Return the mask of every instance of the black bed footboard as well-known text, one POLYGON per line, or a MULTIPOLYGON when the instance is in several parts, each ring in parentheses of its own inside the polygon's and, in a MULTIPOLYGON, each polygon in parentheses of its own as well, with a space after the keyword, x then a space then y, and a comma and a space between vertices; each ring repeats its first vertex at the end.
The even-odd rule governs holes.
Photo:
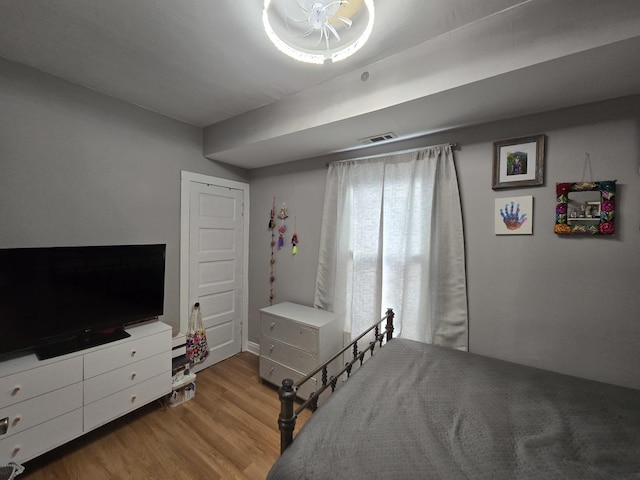
POLYGON ((307 406, 314 412, 318 407, 318 400, 323 393, 330 388, 332 392, 335 390, 338 378, 345 374, 349 377, 354 366, 358 361, 361 366, 368 351, 372 356, 377 345, 382 346, 384 341, 392 340, 394 328, 393 323, 395 314, 390 307, 383 317, 327 361, 315 369, 297 382, 290 379, 284 379, 279 390, 279 396, 281 404, 281 411, 279 415, 278 423, 281 434, 281 454, 292 443, 297 417, 307 406), (322 371, 322 384, 298 408, 294 410, 294 404, 298 388, 322 371), (328 378, 328 366, 348 350, 352 350, 352 358, 343 368, 328 378), (360 349, 359 342, 373 331, 374 339, 368 343, 366 348, 360 349), (383 332, 380 330, 384 322, 383 332))

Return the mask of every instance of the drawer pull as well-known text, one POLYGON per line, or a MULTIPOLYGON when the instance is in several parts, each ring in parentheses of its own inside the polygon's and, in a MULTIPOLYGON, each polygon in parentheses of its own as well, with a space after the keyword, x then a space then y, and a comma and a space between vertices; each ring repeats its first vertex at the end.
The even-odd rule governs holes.
POLYGON ((12 456, 15 457, 21 450, 21 446, 19 445, 15 447, 12 453, 12 456))
POLYGON ((132 380, 136 378, 135 377, 137 376, 137 373, 136 372, 132 372, 131 374, 131 378, 132 380))
POLYGON ((0 420, 0 435, 5 435, 8 430, 9 423, 9 419, 10 418, 6 417, 0 420))
POLYGON ((16 426, 21 420, 21 416, 16 416, 13 421, 13 426, 16 426))
POLYGON ((274 349, 275 347, 275 345, 272 344, 270 347, 270 348, 271 353, 274 349))
POLYGON ((132 350, 131 352, 131 356, 133 357, 135 356, 137 352, 136 350, 132 350))
POLYGON ((274 369, 274 367, 270 367, 269 370, 270 373, 273 373, 274 369))
POLYGON ((18 385, 14 387, 12 391, 12 395, 15 395, 19 393, 21 389, 21 387, 22 386, 18 385))
POLYGON ((273 322, 270 324, 270 328, 273 329, 275 326, 276 325, 275 322, 273 322))
POLYGON ((137 400, 137 396, 136 395, 132 395, 131 398, 131 402, 133 403, 137 400))

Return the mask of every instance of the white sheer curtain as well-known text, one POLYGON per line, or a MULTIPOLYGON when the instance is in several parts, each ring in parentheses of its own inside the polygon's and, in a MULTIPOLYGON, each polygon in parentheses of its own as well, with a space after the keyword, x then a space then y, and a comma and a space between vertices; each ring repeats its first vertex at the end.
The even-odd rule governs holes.
POLYGON ((447 145, 382 157, 332 163, 328 169, 321 232, 321 239, 314 305, 319 308, 345 314, 345 330, 356 335, 370 325, 390 306, 395 310, 398 321, 395 336, 467 350, 467 325, 468 321, 462 217, 456 172, 451 147, 447 145))

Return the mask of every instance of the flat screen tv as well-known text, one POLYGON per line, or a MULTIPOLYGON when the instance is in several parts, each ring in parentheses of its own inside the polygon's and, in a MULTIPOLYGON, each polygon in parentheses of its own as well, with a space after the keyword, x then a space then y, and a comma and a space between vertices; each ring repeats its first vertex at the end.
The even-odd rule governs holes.
POLYGON ((34 350, 40 359, 52 357, 126 337, 125 326, 150 319, 163 314, 166 245, 162 244, 145 245, 76 246, 66 247, 0 249, 0 358, 27 350, 34 350))

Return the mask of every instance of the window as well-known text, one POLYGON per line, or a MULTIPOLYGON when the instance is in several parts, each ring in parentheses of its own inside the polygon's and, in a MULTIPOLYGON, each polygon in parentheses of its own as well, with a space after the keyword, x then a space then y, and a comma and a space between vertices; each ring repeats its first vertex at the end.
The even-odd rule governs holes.
POLYGON ((327 177, 315 306, 345 314, 345 330, 355 336, 381 317, 386 308, 393 308, 399 323, 399 336, 466 349, 466 283, 464 271, 464 247, 457 180, 449 147, 436 147, 425 151, 351 162, 342 162, 331 165, 327 177), (443 290, 442 284, 450 285, 452 277, 457 284, 452 290, 459 292, 461 283, 464 292, 463 298, 443 290))

